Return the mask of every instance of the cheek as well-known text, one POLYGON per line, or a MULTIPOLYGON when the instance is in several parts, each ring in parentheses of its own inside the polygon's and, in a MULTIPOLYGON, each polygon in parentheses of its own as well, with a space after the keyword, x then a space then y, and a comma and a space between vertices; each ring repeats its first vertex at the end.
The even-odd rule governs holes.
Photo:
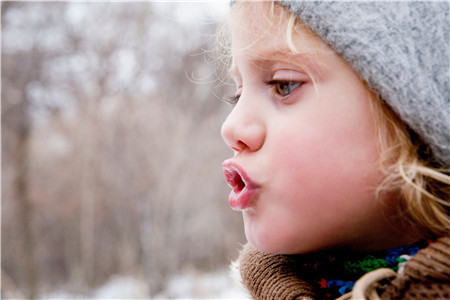
POLYGON ((274 156, 272 159, 277 165, 276 172, 279 174, 274 178, 282 178, 281 184, 288 183, 286 186, 288 190, 292 189, 294 190, 298 189, 300 183, 308 182, 308 187, 311 188, 315 185, 314 181, 323 182, 320 180, 326 172, 329 167, 330 159, 329 151, 324 143, 323 139, 320 132, 316 132, 312 129, 307 131, 297 130, 290 132, 280 130, 276 135, 276 140, 271 146, 271 151, 274 156))
POLYGON ((274 186, 289 209, 311 213, 331 216, 340 209, 346 209, 346 206, 357 206, 374 197, 374 192, 382 174, 376 168, 378 153, 369 127, 352 131, 350 126, 346 126, 345 121, 335 125, 327 123, 327 121, 316 118, 319 122, 308 126, 304 124, 291 131, 279 130, 271 147, 272 161, 276 162, 273 170, 274 186))
POLYGON ((379 155, 376 139, 376 135, 366 107, 360 107, 350 114, 348 108, 321 109, 309 113, 300 117, 292 118, 274 129, 270 146, 274 161, 277 161, 285 168, 300 178, 311 179, 311 175, 324 184, 328 184, 327 179, 349 181, 365 178, 375 170, 379 155))

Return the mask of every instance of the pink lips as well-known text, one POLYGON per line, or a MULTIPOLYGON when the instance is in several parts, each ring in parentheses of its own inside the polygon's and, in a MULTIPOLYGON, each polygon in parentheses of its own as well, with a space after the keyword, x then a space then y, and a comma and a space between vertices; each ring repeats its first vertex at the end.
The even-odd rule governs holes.
POLYGON ((228 184, 233 190, 230 192, 228 200, 230 205, 233 210, 243 210, 249 207, 252 199, 258 188, 250 179, 247 175, 245 171, 237 164, 230 160, 228 160, 223 163, 224 176, 228 184))

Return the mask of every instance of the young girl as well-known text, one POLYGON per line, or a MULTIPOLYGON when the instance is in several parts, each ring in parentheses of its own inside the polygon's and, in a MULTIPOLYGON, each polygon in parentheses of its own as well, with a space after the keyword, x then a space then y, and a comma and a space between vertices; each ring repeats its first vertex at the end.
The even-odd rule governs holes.
POLYGON ((449 114, 449 2, 443 2, 260 2, 237 1, 231 5, 230 25, 231 73, 236 83, 236 93, 229 101, 235 106, 222 127, 222 137, 235 155, 223 163, 224 175, 231 188, 229 203, 233 209, 242 211, 248 243, 241 252, 239 266, 242 281, 254 299, 333 299, 339 297, 397 299, 450 299, 449 208, 450 123, 449 114))

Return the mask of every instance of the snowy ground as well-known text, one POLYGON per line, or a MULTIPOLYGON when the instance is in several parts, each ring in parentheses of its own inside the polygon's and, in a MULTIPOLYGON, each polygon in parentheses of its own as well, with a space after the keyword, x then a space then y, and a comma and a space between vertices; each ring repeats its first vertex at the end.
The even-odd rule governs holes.
POLYGON ((250 299, 248 296, 236 282, 232 280, 227 271, 205 274, 194 276, 183 276, 183 275, 175 277, 170 282, 166 291, 156 296, 154 299, 235 299, 250 299))
MULTIPOLYGON (((250 297, 245 293, 236 280, 231 279, 228 269, 227 270, 204 274, 194 273, 189 273, 183 274, 173 277, 165 291, 151 298, 152 299, 250 299, 250 297)), ((125 277, 113 277, 110 281, 96 291, 89 299, 149 299, 149 292, 142 281, 133 278, 125 277)), ((86 297, 66 293, 62 291, 57 291, 43 297, 42 299, 86 299, 86 297)))

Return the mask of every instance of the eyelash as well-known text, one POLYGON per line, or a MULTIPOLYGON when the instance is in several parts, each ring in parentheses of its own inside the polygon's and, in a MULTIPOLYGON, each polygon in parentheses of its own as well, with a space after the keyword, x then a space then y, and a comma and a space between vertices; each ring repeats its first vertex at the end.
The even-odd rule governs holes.
MULTIPOLYGON (((285 97, 289 96, 293 91, 289 91, 291 92, 287 95, 285 96, 279 94, 276 90, 276 86, 279 85, 288 85, 292 83, 297 84, 298 84, 294 89, 294 90, 304 84, 304 82, 300 81, 277 80, 276 80, 272 80, 265 83, 272 88, 273 92, 284 98, 285 97)), ((236 105, 239 100, 240 96, 241 95, 236 95, 228 98, 226 101, 232 105, 236 105)))
POLYGON ((226 102, 234 106, 235 105, 236 105, 239 100, 240 96, 241 95, 234 95, 236 96, 231 96, 226 99, 226 102))

